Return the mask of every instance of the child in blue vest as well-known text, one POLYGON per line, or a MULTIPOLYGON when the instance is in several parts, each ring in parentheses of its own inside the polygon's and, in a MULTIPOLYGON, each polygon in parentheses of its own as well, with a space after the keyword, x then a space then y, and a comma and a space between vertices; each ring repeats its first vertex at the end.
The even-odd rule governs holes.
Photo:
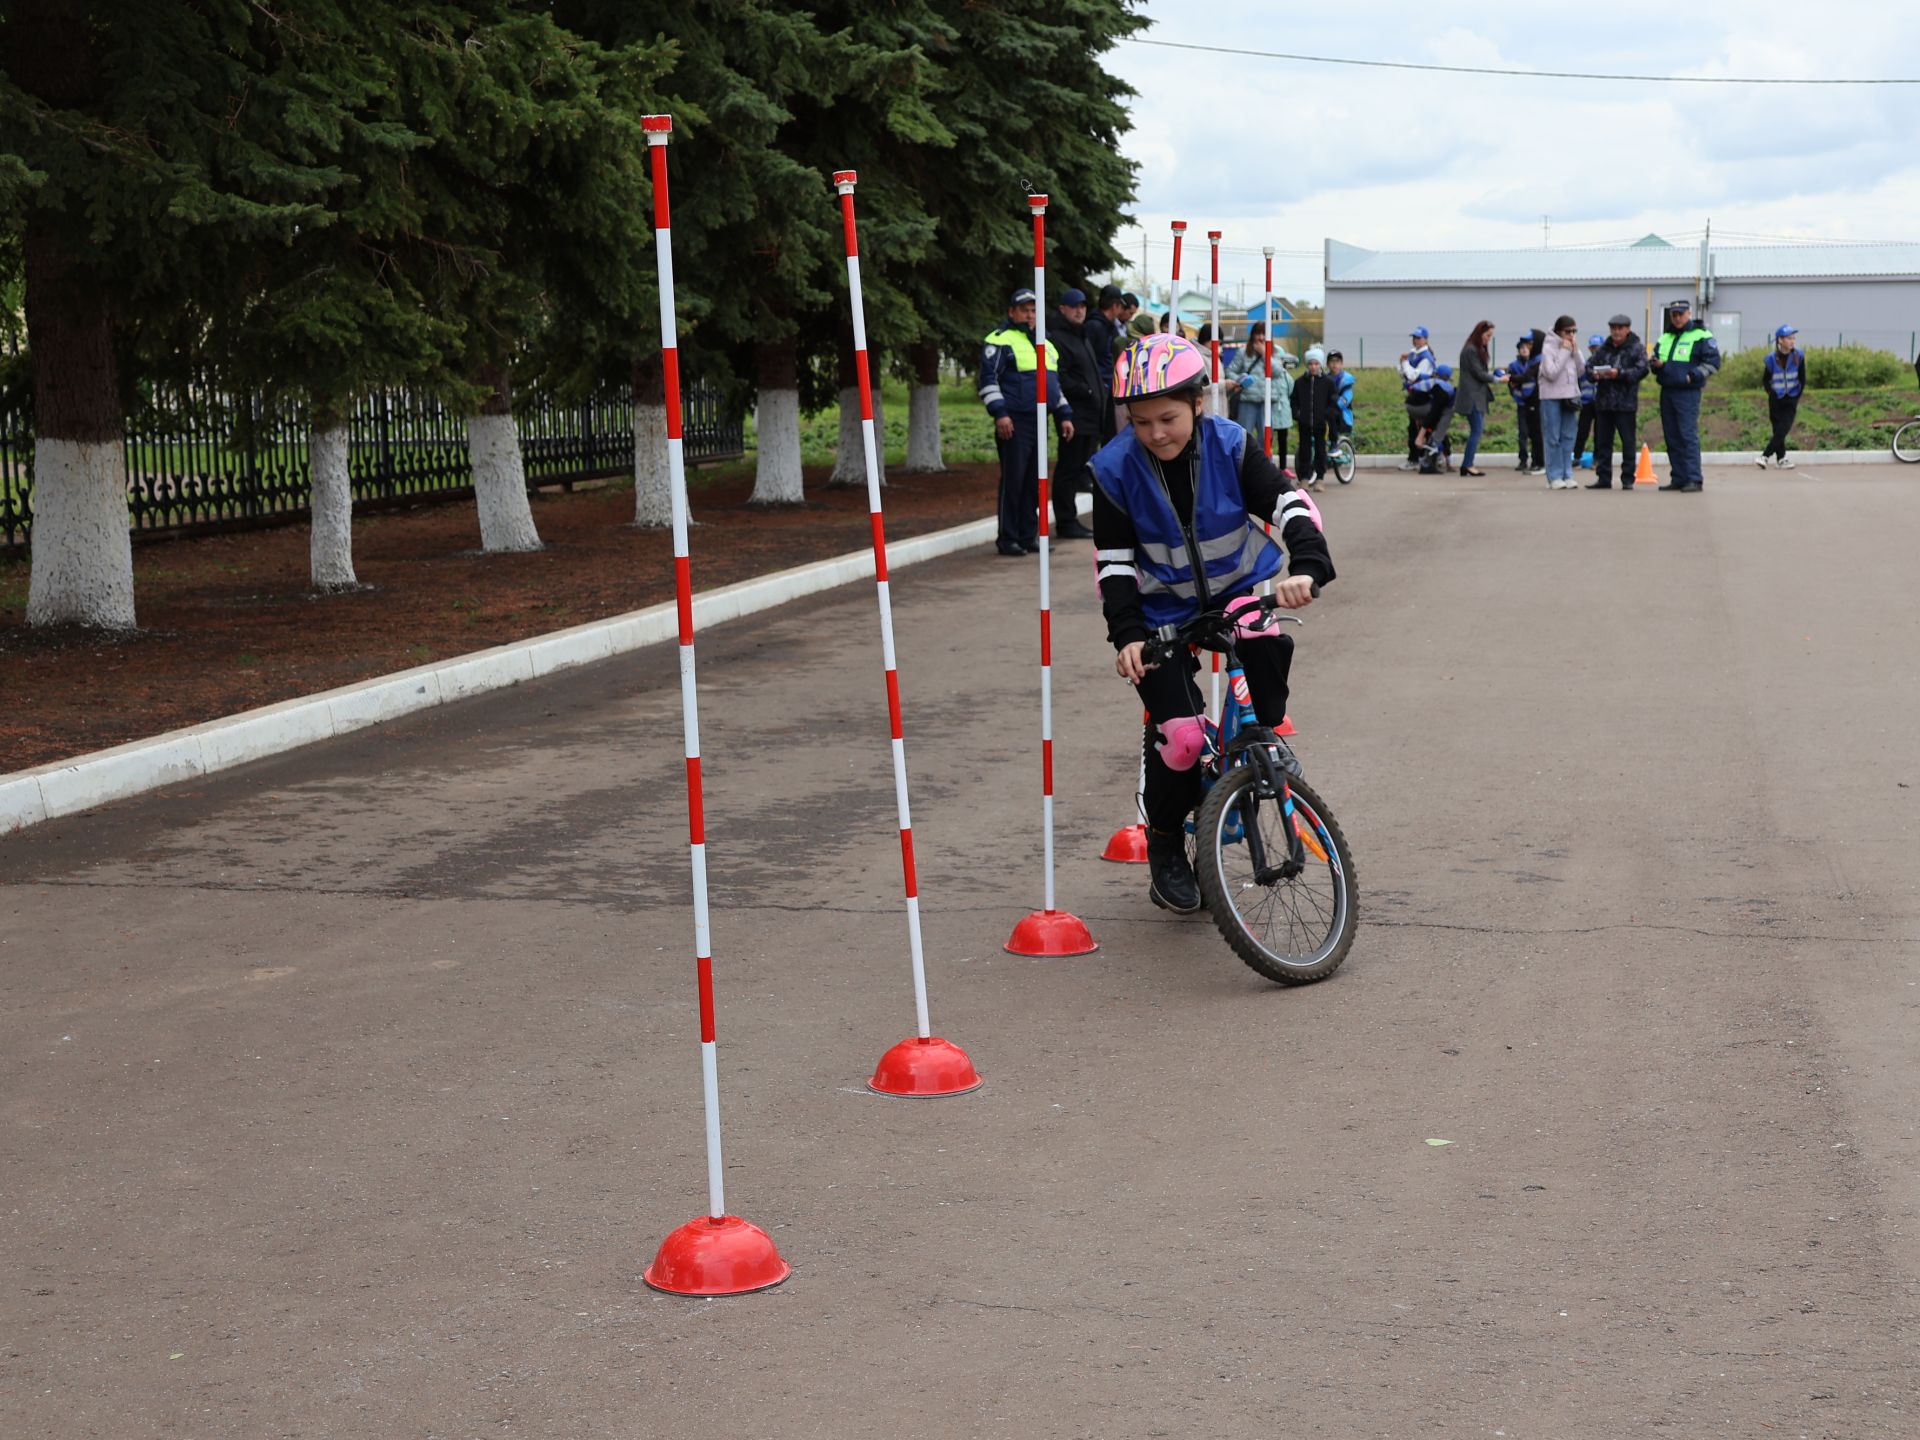
POLYGON ((1538 397, 1538 330, 1516 341, 1516 357, 1507 372, 1507 387, 1515 402, 1518 433, 1518 463, 1515 468, 1521 473, 1544 474, 1544 447, 1538 397))
POLYGON ((1797 328, 1783 323, 1775 332, 1775 347, 1766 357, 1762 380, 1768 392, 1769 417, 1772 425, 1772 436, 1755 463, 1764 468, 1771 462, 1774 468, 1795 469, 1794 461, 1787 456, 1786 438, 1797 416, 1797 406, 1805 385, 1805 358, 1796 345, 1797 328))
MULTIPOLYGON (((1335 574, 1310 503, 1249 440, 1240 425, 1204 413, 1208 367, 1205 353, 1184 338, 1155 334, 1128 347, 1115 366, 1113 394, 1131 422, 1094 456, 1094 525, 1100 593, 1119 675, 1134 684, 1149 717, 1143 740, 1150 899, 1163 909, 1192 914, 1202 904, 1187 852, 1184 821, 1199 800, 1205 700, 1193 677, 1199 663, 1147 667, 1142 648, 1158 627, 1182 623, 1224 601, 1252 597, 1256 586, 1269 579, 1283 608, 1302 608, 1335 574), (1269 521, 1286 547, 1286 556, 1262 530, 1269 521)), ((1276 729, 1286 717, 1292 638, 1263 629, 1237 641, 1258 722, 1276 729)))
POLYGON ((1589 445, 1596 423, 1597 380, 1592 371, 1594 359, 1603 343, 1601 335, 1591 335, 1587 343, 1589 355, 1579 380, 1579 411, 1577 429, 1573 450, 1575 468, 1591 468, 1593 462, 1589 445))
POLYGON ((1343 435, 1351 435, 1355 427, 1353 404, 1356 391, 1356 380, 1353 374, 1345 370, 1343 352, 1332 351, 1327 354, 1328 373, 1334 385, 1334 414, 1329 426, 1330 441, 1336 441, 1343 435))

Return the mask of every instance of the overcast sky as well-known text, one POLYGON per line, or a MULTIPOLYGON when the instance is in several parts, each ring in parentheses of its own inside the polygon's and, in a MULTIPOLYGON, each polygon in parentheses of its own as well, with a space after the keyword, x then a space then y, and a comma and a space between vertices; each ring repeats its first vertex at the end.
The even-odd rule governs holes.
MULTIPOLYGON (((1321 243, 1327 236, 1375 249, 1540 247, 1631 240, 1651 230, 1694 241, 1709 218, 1719 234, 1879 241, 1920 238, 1920 86, 1810 87, 1669 85, 1428 74, 1189 52, 1123 42, 1105 61, 1139 91, 1125 150, 1141 166, 1134 212, 1148 232, 1152 278, 1164 283, 1170 263, 1169 220, 1190 222, 1182 280, 1205 276, 1205 230, 1223 230, 1222 282, 1242 279, 1258 294, 1262 245, 1308 253, 1275 257, 1275 290, 1300 299, 1321 297, 1321 243)), ((1575 5, 1546 0, 1483 0, 1455 6, 1361 1, 1312 7, 1245 0, 1148 0, 1149 39, 1381 60, 1640 74, 1854 77, 1920 76, 1920 6, 1905 0, 1817 0, 1774 6, 1729 0, 1619 0, 1575 5)), ((1139 264, 1140 231, 1118 237, 1139 264)))

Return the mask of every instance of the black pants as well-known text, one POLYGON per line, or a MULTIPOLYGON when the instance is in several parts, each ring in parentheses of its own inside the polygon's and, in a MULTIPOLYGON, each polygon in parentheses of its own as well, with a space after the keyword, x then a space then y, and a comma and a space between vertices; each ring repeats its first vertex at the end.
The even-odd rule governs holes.
POLYGON ((1762 453, 1762 457, 1775 456, 1784 460, 1787 452, 1786 438, 1797 417, 1798 397, 1782 397, 1769 395, 1769 416, 1772 427, 1772 434, 1767 446, 1762 453))
POLYGON ((1601 485, 1611 485, 1614 447, 1617 437, 1621 458, 1620 476, 1623 488, 1630 488, 1634 484, 1631 472, 1637 448, 1637 411, 1596 410, 1594 418, 1593 448, 1596 482, 1601 485))
POLYGON ((995 439, 1001 468, 999 491, 997 544, 1003 549, 1015 544, 1037 549, 1038 512, 1037 425, 1035 417, 1030 414, 1012 416, 1013 432, 1009 439, 995 439))
POLYGON ((1588 442, 1596 428, 1596 406, 1592 403, 1586 403, 1580 408, 1573 450, 1575 462, 1588 448, 1588 442))
POLYGON ((1410 416, 1407 427, 1407 460, 1417 462, 1421 457, 1421 448, 1418 441, 1419 422, 1410 416))
POLYGON ((1518 427, 1518 447, 1519 462, 1521 466, 1543 467, 1545 462, 1543 434, 1538 398, 1519 404, 1517 417, 1518 427))
POLYGON ((1062 442, 1059 453, 1057 474, 1050 482, 1051 500, 1055 529, 1077 519, 1075 497, 1088 489, 1090 472, 1088 463, 1099 444, 1099 437, 1091 425, 1084 433, 1076 420, 1074 439, 1062 442))
POLYGON ((1298 445, 1294 468, 1296 477, 1303 481, 1308 479, 1319 480, 1324 478, 1327 468, 1327 436, 1325 423, 1311 424, 1298 421, 1294 427, 1298 434, 1298 445))
MULTIPOLYGON (((1185 716, 1199 716, 1205 713, 1205 700, 1196 679, 1201 660, 1192 657, 1183 665, 1162 666, 1149 671, 1138 687, 1139 699, 1150 715, 1143 736, 1145 768, 1144 809, 1148 825, 1165 833, 1180 830, 1187 815, 1199 804, 1202 792, 1199 763, 1184 771, 1170 771, 1155 748, 1159 723, 1185 716)), ((1257 716, 1262 725, 1277 729, 1286 716, 1289 693, 1289 676, 1294 644, 1292 635, 1281 634, 1236 642, 1257 716)))

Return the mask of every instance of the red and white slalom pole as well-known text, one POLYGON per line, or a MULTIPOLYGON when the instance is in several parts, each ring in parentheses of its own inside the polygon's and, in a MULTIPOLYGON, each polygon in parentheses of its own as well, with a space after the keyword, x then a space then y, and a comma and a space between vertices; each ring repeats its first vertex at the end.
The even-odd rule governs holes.
POLYGON ((1036 311, 1036 434, 1040 607, 1044 907, 1019 921, 1004 948, 1011 953, 1029 956, 1068 956, 1090 953, 1098 948, 1085 924, 1072 914, 1055 909, 1054 868, 1050 567, 1050 520, 1047 359, 1045 321, 1044 217, 1049 197, 1037 193, 1028 197, 1033 220, 1036 311))
POLYGON ((875 565, 884 672, 918 1034, 885 1052, 868 1083, 877 1093, 907 1097, 932 1097, 966 1093, 983 1083, 965 1050, 931 1033, 900 698, 887 566, 877 437, 875 431, 854 203, 857 172, 845 169, 832 174, 842 209, 854 346, 875 565))
POLYGON ((666 157, 673 124, 669 115, 643 116, 652 166, 675 575, 679 628, 679 656, 687 778, 696 968, 709 1196, 708 1213, 676 1229, 664 1240, 643 1278, 651 1287, 674 1294, 717 1296, 760 1290, 780 1283, 791 1272, 769 1236, 758 1227, 726 1212, 719 1117, 714 995, 707 888, 686 495, 666 157))
MULTIPOLYGON (((1220 243, 1223 232, 1211 229, 1208 233, 1211 260, 1209 289, 1210 329, 1210 403, 1204 408, 1208 414, 1228 415, 1222 385, 1220 322, 1218 296, 1220 243)), ((1216 650, 1211 653, 1211 708, 1216 724, 1223 723, 1224 715, 1221 707, 1222 655, 1216 650)), ((1199 556, 1194 556, 1195 564, 1200 563, 1199 556)))
POLYGON ((1265 345, 1264 370, 1266 382, 1263 406, 1263 451, 1271 461, 1273 455, 1272 398, 1272 377, 1274 333, 1273 264, 1274 246, 1263 247, 1265 267, 1265 345))

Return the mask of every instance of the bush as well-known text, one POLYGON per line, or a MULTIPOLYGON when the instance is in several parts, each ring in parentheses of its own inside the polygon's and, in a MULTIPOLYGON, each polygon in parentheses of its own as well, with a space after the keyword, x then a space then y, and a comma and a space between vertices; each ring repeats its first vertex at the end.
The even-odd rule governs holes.
MULTIPOLYGON (((1855 390, 1903 384, 1911 375, 1911 368, 1902 358, 1890 352, 1856 344, 1825 348, 1806 349, 1806 382, 1809 389, 1855 390)), ((1739 389, 1760 388, 1767 347, 1744 350, 1726 359, 1717 383, 1739 389)))

